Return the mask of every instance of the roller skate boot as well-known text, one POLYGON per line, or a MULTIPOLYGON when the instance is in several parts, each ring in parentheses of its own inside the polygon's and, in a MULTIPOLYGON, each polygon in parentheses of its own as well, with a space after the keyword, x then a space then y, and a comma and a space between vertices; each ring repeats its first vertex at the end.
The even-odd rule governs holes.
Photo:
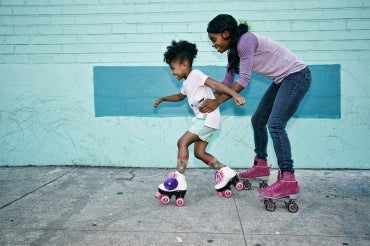
POLYGON ((279 172, 278 175, 278 179, 275 183, 270 186, 259 191, 259 196, 263 199, 265 206, 266 210, 273 212, 276 208, 276 200, 284 200, 285 206, 289 212, 294 213, 298 211, 298 206, 296 200, 298 197, 300 187, 298 183, 295 178, 294 174, 288 171, 285 171, 279 180, 279 172))
POLYGON ((255 157, 254 164, 252 167, 238 174, 239 178, 243 181, 244 189, 249 190, 250 190, 252 185, 252 181, 259 181, 259 188, 265 188, 269 185, 268 184, 267 182, 270 174, 270 171, 271 165, 268 165, 268 164, 265 160, 255 157))
POLYGON ((167 204, 169 203, 172 196, 175 196, 176 200, 176 205, 180 207, 184 205, 185 202, 184 199, 187 189, 187 184, 186 182, 185 175, 180 173, 177 171, 173 172, 171 172, 164 182, 158 186, 158 191, 155 196, 160 199, 161 199, 162 204, 167 204))
POLYGON ((225 166, 217 171, 215 174, 215 179, 216 183, 215 188, 217 192, 217 195, 220 197, 224 196, 228 198, 232 196, 232 192, 230 186, 234 185, 237 190, 239 190, 243 189, 243 184, 239 179, 237 173, 229 167, 225 166))

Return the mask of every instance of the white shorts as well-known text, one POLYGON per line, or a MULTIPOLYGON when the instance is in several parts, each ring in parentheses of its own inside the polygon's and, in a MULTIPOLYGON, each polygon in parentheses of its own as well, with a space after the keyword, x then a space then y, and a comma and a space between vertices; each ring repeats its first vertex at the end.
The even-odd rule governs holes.
POLYGON ((210 142, 211 138, 212 138, 213 134, 217 129, 212 128, 204 125, 205 119, 206 118, 195 118, 194 120, 193 118, 193 123, 189 130, 191 132, 195 134, 203 141, 210 142))

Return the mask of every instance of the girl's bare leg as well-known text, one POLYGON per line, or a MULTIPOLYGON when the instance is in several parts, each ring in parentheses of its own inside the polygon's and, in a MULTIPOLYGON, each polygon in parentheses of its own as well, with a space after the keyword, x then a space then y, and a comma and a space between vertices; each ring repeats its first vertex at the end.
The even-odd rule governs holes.
POLYGON ((193 143, 200 140, 198 136, 188 131, 178 140, 177 145, 178 149, 177 166, 177 171, 183 174, 184 174, 186 170, 186 166, 188 162, 189 154, 188 147, 193 143))

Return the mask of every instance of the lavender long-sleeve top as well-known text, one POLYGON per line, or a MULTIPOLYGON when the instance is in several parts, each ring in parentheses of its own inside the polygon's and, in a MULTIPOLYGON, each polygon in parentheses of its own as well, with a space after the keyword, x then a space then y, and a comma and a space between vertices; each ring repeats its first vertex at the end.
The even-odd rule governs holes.
MULTIPOLYGON (((291 51, 282 45, 274 41, 262 36, 249 32, 242 35, 237 45, 238 52, 240 59, 240 63, 239 78, 236 82, 245 87, 248 85, 251 77, 252 71, 268 77, 278 84, 286 77, 291 74, 299 71, 308 66, 291 51)), ((227 71, 223 82, 230 87, 234 81, 235 73, 234 71, 227 71)))

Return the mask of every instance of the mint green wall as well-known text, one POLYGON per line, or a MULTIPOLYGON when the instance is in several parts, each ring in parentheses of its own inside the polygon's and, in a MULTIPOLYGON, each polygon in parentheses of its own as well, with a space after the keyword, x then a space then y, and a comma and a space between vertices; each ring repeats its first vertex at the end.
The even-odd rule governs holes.
MULTIPOLYGON (((97 165, 151 167, 174 167, 177 152, 176 141, 190 125, 190 117, 171 118, 95 117, 93 95, 93 66, 163 66, 163 52, 172 39, 186 39, 196 43, 200 51, 194 65, 225 65, 227 57, 214 51, 205 32, 208 21, 220 13, 228 13, 239 19, 246 19, 254 31, 285 44, 309 64, 341 64, 341 119, 293 119, 288 126, 296 168, 370 168, 370 153, 367 146, 370 138, 369 123, 369 101, 370 35, 370 1, 365 0, 309 1, 217 1, 205 0, 201 1, 97 0, 45 0, 41 1, 23 0, 0 0, 0 165, 97 165)), ((226 116, 222 128, 208 150, 221 160, 233 167, 245 167, 251 165, 253 157, 253 142, 250 117, 240 117, 226 116)), ((205 167, 202 163, 191 157, 189 167, 205 167)), ((274 151, 269 145, 270 162, 276 167, 274 151)))

